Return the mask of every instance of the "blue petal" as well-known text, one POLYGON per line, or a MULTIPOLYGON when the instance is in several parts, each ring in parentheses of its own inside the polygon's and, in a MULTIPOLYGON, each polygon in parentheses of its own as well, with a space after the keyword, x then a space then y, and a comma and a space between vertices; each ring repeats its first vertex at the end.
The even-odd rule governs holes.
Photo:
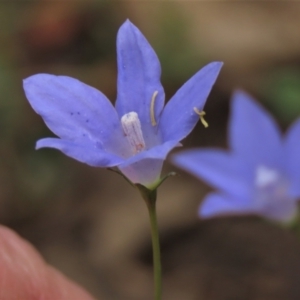
POLYGON ((158 120, 164 104, 164 91, 160 82, 161 70, 159 61, 154 51, 142 33, 128 20, 120 27, 117 38, 117 51, 118 69, 117 92, 116 108, 120 118, 125 114, 133 111, 137 113, 141 122, 145 141, 148 148, 158 144, 157 133, 157 128, 151 124, 151 99, 156 90, 158 93, 155 100, 154 111, 155 120, 158 120))
POLYGON ((300 119, 298 119, 289 129, 286 135, 284 147, 285 148, 286 170, 288 176, 290 180, 291 187, 290 188, 291 196, 296 197, 300 197, 300 119))
POLYGON ((196 108, 201 112, 208 96, 223 64, 219 62, 214 62, 207 65, 198 72, 181 87, 167 104, 164 109, 160 120, 159 127, 163 137, 163 141, 172 140, 176 140, 180 141, 188 135, 194 127, 199 119, 199 116, 195 113, 194 108, 196 108))
POLYGON ((214 193, 209 193, 205 198, 202 204, 200 205, 198 213, 200 217, 204 218, 208 218, 220 215, 225 215, 230 216, 228 215, 247 214, 252 214, 257 213, 253 207, 252 208, 249 200, 232 196, 222 194, 214 193))
POLYGON ((160 145, 154 147, 148 150, 143 151, 127 159, 122 165, 124 167, 145 159, 156 159, 160 160, 160 159, 164 160, 168 154, 174 147, 178 146, 178 142, 176 141, 168 141, 160 145))
POLYGON ((136 183, 140 183, 148 187, 153 186, 160 177, 161 170, 163 161, 171 150, 178 145, 178 141, 169 141, 163 144, 144 151, 128 159, 122 164, 118 166, 122 173, 128 177, 132 182, 136 183))
POLYGON ((270 219, 283 222, 287 222, 292 221, 297 214, 297 202, 287 194, 285 195, 280 195, 280 197, 275 197, 271 198, 266 201, 254 201, 252 202, 256 205, 256 209, 259 214, 270 219))
POLYGON ((211 149, 212 150, 192 150, 186 151, 173 155, 172 158, 173 163, 179 167, 191 173, 207 182, 216 188, 227 193, 241 197, 252 194, 254 171, 246 165, 243 162, 232 155, 223 151, 211 149))
POLYGON ((245 197, 246 198, 236 197, 232 195, 215 193, 211 193, 206 196, 202 204, 200 205, 198 213, 200 217, 204 218, 208 218, 220 215, 227 215, 254 214, 271 219, 276 221, 285 222, 289 222, 295 217, 297 210, 296 206, 296 202, 292 201, 284 202, 269 202, 269 205, 258 206, 256 202, 251 200, 251 198, 245 197))
POLYGON ((141 184, 149 188, 150 189, 157 183, 160 178, 161 170, 162 170, 163 160, 155 159, 144 159, 137 162, 131 164, 125 167, 121 167, 119 166, 120 171, 132 182, 141 184))
POLYGON ((46 74, 39 74, 30 77, 24 80, 24 89, 27 97, 31 105, 36 112, 41 115, 46 124, 52 132, 63 139, 76 142, 76 141, 84 138, 88 141, 102 145, 105 149, 121 156, 129 155, 128 144, 123 134, 118 116, 114 108, 108 99, 99 91, 75 79, 64 76, 57 76, 46 74))
POLYGON ((61 151, 68 156, 73 158, 79 161, 95 167, 110 167, 119 165, 125 160, 113 154, 108 153, 102 149, 98 149, 92 145, 88 144, 78 144, 75 142, 63 140, 56 138, 46 138, 38 141, 36 145, 36 149, 39 149, 45 147, 53 148, 57 149, 61 151))
POLYGON ((280 130, 271 115, 266 111, 247 94, 239 91, 233 95, 232 105, 232 109, 229 127, 230 133, 230 144, 234 152, 239 155, 243 156, 245 160, 254 163, 262 163, 270 167, 282 168, 281 164, 283 159, 282 154, 282 143, 280 130))

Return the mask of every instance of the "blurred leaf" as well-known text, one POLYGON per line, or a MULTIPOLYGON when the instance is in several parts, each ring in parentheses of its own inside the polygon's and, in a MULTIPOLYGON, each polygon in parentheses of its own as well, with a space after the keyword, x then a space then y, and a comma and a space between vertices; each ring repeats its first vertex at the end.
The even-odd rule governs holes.
POLYGON ((292 122, 296 118, 300 116, 300 69, 282 69, 270 76, 266 84, 263 92, 269 106, 277 115, 283 122, 288 123, 292 122))
POLYGON ((168 82, 173 81, 182 84, 187 78, 191 77, 194 73, 200 69, 203 63, 202 60, 201 53, 192 46, 189 40, 189 28, 189 23, 176 5, 169 5, 166 14, 166 10, 162 10, 164 13, 158 18, 159 26, 160 30, 156 36, 156 42, 154 47, 162 64, 163 71, 162 75, 168 82))

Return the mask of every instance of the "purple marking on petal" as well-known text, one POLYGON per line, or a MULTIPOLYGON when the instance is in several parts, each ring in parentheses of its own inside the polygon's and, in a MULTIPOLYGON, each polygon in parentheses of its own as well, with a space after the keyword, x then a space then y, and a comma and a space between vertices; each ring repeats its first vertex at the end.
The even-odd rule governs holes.
POLYGON ((64 140, 74 141, 75 142, 83 138, 93 143, 100 143, 106 150, 125 157, 129 155, 129 147, 127 141, 124 136, 118 116, 113 106, 107 98, 99 91, 75 79, 64 76, 57 76, 46 74, 36 74, 24 80, 24 88, 26 96, 34 110, 41 115, 44 121, 51 131, 64 140))

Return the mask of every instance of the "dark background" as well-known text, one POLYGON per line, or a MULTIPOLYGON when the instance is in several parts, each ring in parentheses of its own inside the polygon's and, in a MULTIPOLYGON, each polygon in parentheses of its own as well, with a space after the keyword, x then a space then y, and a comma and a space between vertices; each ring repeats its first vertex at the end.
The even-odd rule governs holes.
MULTIPOLYGON (((258 98, 274 114, 284 130, 300 113, 300 2, 238 1, 233 2, 171 1, 19 1, 0 1, 0 222, 12 228, 34 245, 48 262, 82 285, 98 299, 152 299, 151 247, 146 207, 138 194, 119 176, 104 169, 92 168, 73 160, 52 149, 33 150, 36 140, 52 135, 39 116, 35 114, 27 102, 22 89, 22 79, 37 73, 47 73, 71 76, 99 89, 114 103, 116 92, 116 56, 115 41, 118 28, 128 18, 141 29, 159 56, 162 66, 162 80, 168 100, 184 82, 209 61, 224 60, 224 67, 205 108, 210 127, 205 130, 200 123, 191 135, 183 141, 184 147, 211 146, 226 147, 226 130, 230 96, 234 89, 241 88, 258 98)), ((207 186, 178 169, 180 175, 167 180, 159 190, 158 213, 162 242, 164 273, 164 299, 176 300, 217 299, 240 300, 249 299, 300 299, 300 247, 296 235, 255 217, 218 218, 203 222, 197 218, 198 205, 209 190, 207 186)), ((166 162, 163 173, 176 169, 166 162)))

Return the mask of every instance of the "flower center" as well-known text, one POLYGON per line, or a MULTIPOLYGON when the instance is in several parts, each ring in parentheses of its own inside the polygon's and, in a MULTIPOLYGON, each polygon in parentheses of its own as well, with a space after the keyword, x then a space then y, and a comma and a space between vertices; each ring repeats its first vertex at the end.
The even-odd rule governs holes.
POLYGON ((131 147, 134 154, 136 154, 142 151, 146 148, 145 143, 143 136, 141 125, 138 115, 136 112, 130 112, 122 116, 121 121, 122 126, 126 137, 131 147))
POLYGON ((292 202, 288 193, 288 189, 289 187, 287 179, 278 171, 275 169, 270 168, 263 165, 259 165, 256 170, 255 183, 256 190, 255 201, 258 208, 264 211, 270 215, 275 217, 286 214, 292 209, 291 204, 292 202))
POLYGON ((279 172, 273 169, 268 168, 262 165, 259 165, 256 171, 255 185, 259 188, 264 188, 268 186, 272 185, 278 181, 280 177, 280 176, 279 172))

